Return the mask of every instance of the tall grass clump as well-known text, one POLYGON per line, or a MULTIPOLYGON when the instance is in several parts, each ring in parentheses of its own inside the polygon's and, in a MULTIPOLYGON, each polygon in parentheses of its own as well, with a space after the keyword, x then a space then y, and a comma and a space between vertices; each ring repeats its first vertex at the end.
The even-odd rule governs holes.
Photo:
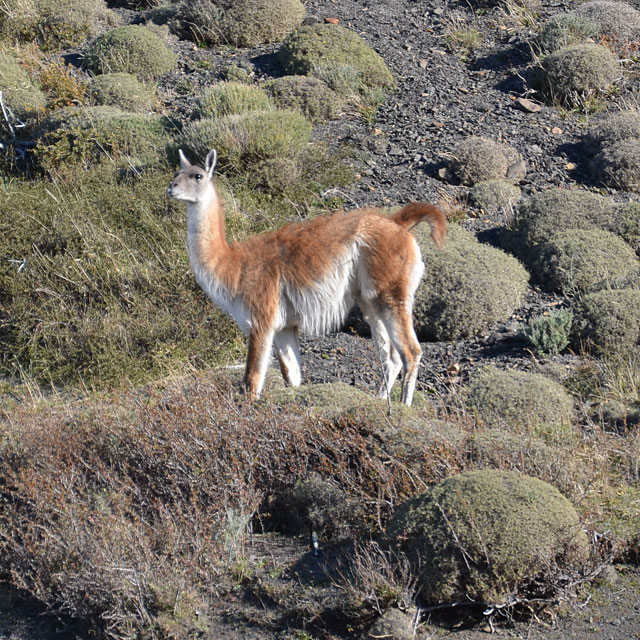
POLYGON ((212 86, 205 90, 197 99, 194 117, 201 118, 219 118, 225 116, 245 113, 252 111, 264 111, 274 108, 275 106, 265 91, 258 87, 238 82, 223 82, 212 86))
POLYGON ((240 353, 241 341, 232 322, 210 304, 195 285, 187 263, 183 214, 168 206, 164 194, 171 174, 162 170, 133 178, 119 177, 109 165, 82 173, 59 174, 53 182, 23 183, 12 181, 0 184, 0 237, 2 242, 0 269, 0 374, 15 379, 33 380, 44 385, 85 385, 91 387, 139 382, 178 371, 227 361, 240 353))

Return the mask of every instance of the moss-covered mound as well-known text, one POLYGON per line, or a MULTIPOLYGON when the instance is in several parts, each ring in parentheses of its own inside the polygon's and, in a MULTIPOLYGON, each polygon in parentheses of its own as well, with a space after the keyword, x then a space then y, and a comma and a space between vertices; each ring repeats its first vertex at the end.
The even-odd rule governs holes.
POLYGON ((414 322, 417 334, 423 340, 453 340, 472 335, 508 318, 522 302, 527 288, 528 274, 519 261, 498 249, 479 243, 473 234, 456 225, 450 225, 446 242, 442 250, 436 250, 430 239, 428 225, 419 225, 413 230, 422 251, 422 256, 426 266, 425 274, 416 294, 414 313, 414 322))
POLYGON ((223 82, 208 88, 198 99, 194 115, 198 118, 219 118, 225 116, 245 113, 251 111, 265 111, 271 109, 275 106, 265 91, 258 87, 238 82, 223 82))
POLYGON ((391 90, 396 85, 393 76, 382 58, 356 33, 339 25, 329 24, 318 24, 303 27, 289 37, 279 51, 278 56, 286 73, 293 74, 313 75, 326 80, 332 76, 335 81, 329 83, 332 88, 346 92, 362 93, 374 89, 391 90))
POLYGON ((538 44, 541 50, 546 53, 551 53, 557 51, 563 47, 587 42, 599 34, 599 26, 586 16, 580 15, 572 12, 555 15, 545 22, 538 37, 538 44))
POLYGON ((538 255, 532 265, 541 284, 549 290, 572 294, 609 286, 618 279, 626 276, 636 270, 639 264, 635 251, 623 239, 608 231, 597 229, 570 229, 552 235, 549 239, 540 245, 538 255))
POLYGON ((628 3, 609 0, 591 0, 576 7, 574 13, 588 19, 598 26, 599 34, 607 45, 623 53, 627 45, 638 42, 640 38, 640 12, 628 3))
POLYGON ((544 375, 516 370, 500 370, 489 366, 478 371, 471 379, 465 391, 467 405, 485 422, 496 425, 505 424, 537 432, 542 432, 560 427, 569 427, 573 411, 573 400, 560 384, 544 375))
POLYGON ((640 203, 636 202, 628 202, 615 205, 613 218, 616 231, 636 252, 640 257, 640 203))
POLYGON ((171 26, 174 32, 183 37, 202 44, 213 45, 229 44, 240 47, 249 47, 264 43, 279 41, 289 34, 301 24, 306 12, 301 0, 184 0, 179 3, 171 26))
POLYGON ((593 151, 599 151, 605 146, 616 145, 622 142, 632 139, 640 139, 640 111, 633 109, 628 109, 610 114, 604 115, 594 120, 590 125, 585 136, 587 142, 593 151))
POLYGON ((408 556, 416 571, 422 597, 429 603, 448 603, 471 600, 481 605, 513 605, 518 597, 549 596, 586 561, 588 554, 588 541, 582 529, 575 509, 554 487, 535 478, 504 471, 484 470, 464 473, 444 480, 422 495, 402 505, 390 522, 387 533, 408 556))
POLYGON ((107 31, 99 36, 88 46, 85 56, 85 66, 95 74, 117 73, 121 72, 130 73, 142 80, 149 80, 154 79, 172 70, 176 64, 176 57, 171 48, 155 33, 147 27, 140 25, 128 25, 107 31))
POLYGON ((519 187, 506 180, 498 179, 491 179, 475 183, 471 191, 471 199, 474 205, 486 213, 494 216, 502 214, 508 217, 512 214, 515 206, 521 196, 521 191, 519 187))
POLYGON ((563 47, 543 58, 540 80, 543 91, 552 103, 558 103, 566 107, 588 109, 590 101, 606 94, 622 73, 617 57, 606 47, 589 42, 563 47))
POLYGON ((26 118, 44 110, 46 103, 46 97, 39 87, 32 81, 29 75, 14 56, 8 52, 0 50, 0 91, 2 91, 5 105, 9 107, 18 118, 26 118))
POLYGON ((521 160, 516 150, 507 144, 494 141, 490 139, 476 136, 471 136, 462 140, 454 147, 451 168, 462 184, 474 185, 479 182, 491 180, 505 180, 509 167, 521 160))
POLYGON ((126 111, 145 113, 151 111, 157 102, 157 97, 153 88, 141 82, 133 74, 121 72, 98 75, 91 80, 87 88, 88 94, 95 105, 114 106, 126 111))
POLYGON ((85 167, 106 157, 117 158, 126 156, 132 161, 147 164, 154 164, 166 159, 166 148, 174 131, 172 122, 166 118, 156 115, 151 116, 129 113, 112 106, 97 106, 95 107, 70 107, 53 112, 43 122, 36 133, 37 145, 36 154, 43 167, 49 169, 68 164, 78 164, 85 167))
POLYGON ((621 289, 619 290, 602 290, 585 295, 573 305, 574 320, 572 334, 572 344, 577 349, 585 349, 599 356, 627 353, 640 344, 640 289, 621 289))
POLYGON ((106 27, 117 24, 118 19, 115 13, 108 10, 104 0, 31 0, 26 2, 22 0, 5 0, 0 13, 0 39, 9 42, 19 41, 27 43, 36 42, 43 51, 61 50, 71 47, 77 47, 106 27))
POLYGON ((339 114, 342 103, 341 98, 323 81, 314 77, 299 75, 291 75, 270 80, 263 85, 264 89, 269 93, 280 108, 296 109, 302 112, 311 122, 322 123, 336 118, 339 114))
POLYGON ((581 190, 572 190, 553 188, 534 194, 519 205, 513 225, 520 247, 537 253, 537 246, 555 233, 572 229, 605 229, 615 233, 616 229, 614 205, 611 200, 598 194, 581 190))

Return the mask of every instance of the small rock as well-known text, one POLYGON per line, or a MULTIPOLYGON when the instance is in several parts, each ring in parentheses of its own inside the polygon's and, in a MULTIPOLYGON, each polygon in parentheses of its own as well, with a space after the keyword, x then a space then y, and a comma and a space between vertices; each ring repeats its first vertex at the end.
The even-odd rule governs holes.
POLYGON ((426 59, 420 59, 418 64, 421 69, 426 69, 429 63, 430 62, 426 59))
POLYGON ((439 169, 438 170, 438 174, 441 179, 446 182, 452 182, 455 178, 455 177, 451 170, 447 167, 443 167, 439 169))
POLYGON ((513 105, 521 110, 532 113, 540 112, 543 107, 530 99, 522 98, 517 98, 513 103, 513 105))
POLYGON ((324 19, 325 23, 335 24, 335 25, 339 24, 340 21, 339 18, 333 17, 325 17, 324 19))

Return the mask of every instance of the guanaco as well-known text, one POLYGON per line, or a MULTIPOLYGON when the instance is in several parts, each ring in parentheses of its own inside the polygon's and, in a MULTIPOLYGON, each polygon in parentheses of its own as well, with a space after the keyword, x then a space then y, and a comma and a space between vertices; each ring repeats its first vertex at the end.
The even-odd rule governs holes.
POLYGON ((253 399, 261 394, 273 344, 285 383, 297 387, 301 382, 301 356, 298 333, 322 334, 339 328, 356 302, 369 325, 382 362, 383 378, 379 395, 388 396, 401 367, 403 371, 401 401, 411 405, 422 351, 413 328, 412 311, 414 295, 424 272, 419 246, 409 230, 424 219, 431 225, 431 237, 437 248, 443 244, 446 233, 446 217, 435 205, 423 203, 413 203, 388 216, 373 208, 326 214, 306 221, 290 223, 276 231, 266 232, 230 245, 226 240, 223 206, 213 181, 217 157, 215 149, 209 152, 203 167, 190 163, 180 149, 180 169, 169 184, 168 196, 186 202, 188 211, 187 240, 190 262, 197 282, 216 305, 231 315, 248 338, 248 352, 244 377, 245 390, 253 399))

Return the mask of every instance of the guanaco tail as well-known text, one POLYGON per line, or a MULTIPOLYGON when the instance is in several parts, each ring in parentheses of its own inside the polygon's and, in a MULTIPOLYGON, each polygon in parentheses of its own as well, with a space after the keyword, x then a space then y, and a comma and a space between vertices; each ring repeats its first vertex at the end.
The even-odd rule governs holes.
POLYGON ((301 357, 298 332, 321 334, 339 328, 354 305, 358 304, 369 325, 382 362, 383 378, 379 396, 388 396, 399 371, 403 369, 401 401, 411 405, 422 351, 413 328, 412 311, 414 295, 424 272, 419 246, 409 230, 424 219, 431 225, 431 236, 437 248, 443 244, 446 234, 446 217, 435 205, 415 202, 388 216, 372 208, 323 215, 307 221, 291 223, 276 231, 267 232, 230 245, 226 240, 223 206, 213 181, 217 157, 215 149, 209 152, 203 167, 190 163, 180 149, 180 169, 168 186, 168 196, 186 202, 188 211, 187 239, 190 262, 197 282, 216 305, 231 315, 248 338, 248 351, 244 379, 245 389, 252 398, 260 395, 274 344, 282 375, 288 385, 298 386, 301 382, 301 357))

